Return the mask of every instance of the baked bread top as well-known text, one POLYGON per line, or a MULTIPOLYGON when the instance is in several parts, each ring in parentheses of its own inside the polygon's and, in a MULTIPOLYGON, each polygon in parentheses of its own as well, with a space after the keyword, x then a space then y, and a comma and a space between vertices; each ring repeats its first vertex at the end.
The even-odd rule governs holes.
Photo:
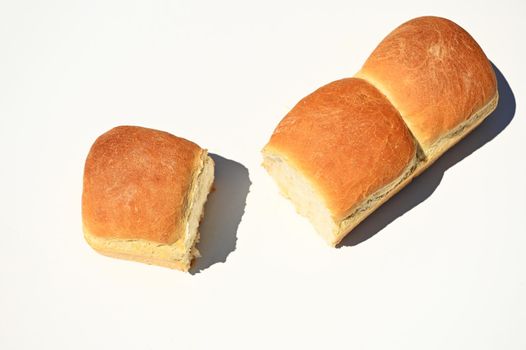
POLYGON ((496 78, 490 62, 476 41, 462 28, 450 20, 437 17, 419 17, 404 23, 389 34, 375 49, 356 76, 367 80, 383 93, 401 114, 409 128, 426 153, 438 142, 456 127, 486 105, 496 96, 497 90, 496 78))
POLYGON ((84 228, 91 234, 102 238, 125 239, 138 239, 165 244, 172 244, 184 236, 184 219, 188 206, 188 196, 194 176, 194 172, 198 170, 200 158, 203 151, 197 144, 164 132, 146 128, 130 126, 121 126, 112 129, 99 137, 92 146, 85 164, 82 201, 82 214, 84 228))

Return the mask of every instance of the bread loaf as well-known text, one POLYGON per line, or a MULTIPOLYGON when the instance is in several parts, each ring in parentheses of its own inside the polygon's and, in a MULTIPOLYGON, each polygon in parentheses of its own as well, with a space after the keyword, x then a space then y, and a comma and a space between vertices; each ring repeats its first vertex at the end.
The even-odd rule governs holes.
POLYGON ((335 246, 357 225, 481 122, 495 109, 498 97, 495 75, 490 63, 474 39, 463 29, 449 20, 437 17, 420 17, 404 23, 385 38, 375 50, 355 77, 339 80, 322 87, 300 101, 280 122, 263 151, 263 165, 278 184, 282 194, 293 202, 298 212, 309 218, 316 229, 330 245, 335 246))
POLYGON ((162 131, 132 126, 122 126, 112 129, 99 137, 92 146, 85 163, 82 202, 82 213, 84 236, 87 242, 97 251, 105 255, 173 268, 185 271, 189 269, 192 259, 198 255, 195 245, 199 238, 198 227, 207 197, 212 185, 214 176, 214 163, 205 150, 194 143, 162 131))

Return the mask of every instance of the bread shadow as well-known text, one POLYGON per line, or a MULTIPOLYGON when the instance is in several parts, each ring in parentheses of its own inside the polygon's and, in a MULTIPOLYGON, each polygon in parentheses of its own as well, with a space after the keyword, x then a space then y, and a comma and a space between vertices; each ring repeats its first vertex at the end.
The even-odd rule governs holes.
POLYGON ((369 239, 393 221, 425 200, 433 193, 440 183, 445 171, 493 139, 507 127, 514 117, 516 106, 514 95, 507 81, 498 68, 492 64, 497 80, 499 95, 499 101, 496 109, 486 120, 461 141, 438 159, 435 163, 392 198, 385 203, 360 224, 340 243, 337 247, 355 246, 369 239))
POLYGON ((204 217, 199 227, 200 235, 200 240, 197 247, 202 256, 195 260, 190 270, 190 274, 196 274, 219 262, 225 262, 229 254, 236 249, 237 235, 237 230, 245 210, 246 200, 251 184, 248 169, 241 164, 214 154, 210 154, 215 163, 214 191, 209 194, 205 208, 204 217))

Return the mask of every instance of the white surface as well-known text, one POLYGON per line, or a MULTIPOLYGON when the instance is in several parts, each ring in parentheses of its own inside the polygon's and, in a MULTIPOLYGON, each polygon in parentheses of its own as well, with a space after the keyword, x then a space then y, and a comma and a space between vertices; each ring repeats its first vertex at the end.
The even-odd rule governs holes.
POLYGON ((418 1, 281 3, 166 1, 0 1, 0 204, 2 237, 0 247, 0 349, 229 348, 480 349, 526 349, 526 169, 524 153, 526 145, 524 43, 526 6, 519 1, 434 1, 433 5, 418 1), (497 118, 453 151, 443 161, 359 229, 358 236, 339 249, 329 249, 305 220, 297 215, 260 166, 260 151, 276 124, 299 99, 324 83, 353 74, 383 37, 402 22, 422 14, 442 15, 458 22, 473 35, 506 78, 517 101, 508 92, 497 118), (83 164, 90 145, 99 134, 118 124, 135 124, 161 129, 192 140, 232 162, 222 161, 223 202, 215 198, 213 221, 206 220, 209 243, 203 251, 205 267, 193 274, 101 257, 88 247, 81 235, 80 206, 83 164), (252 184, 246 200, 245 212, 235 234, 248 184, 246 168, 252 184))

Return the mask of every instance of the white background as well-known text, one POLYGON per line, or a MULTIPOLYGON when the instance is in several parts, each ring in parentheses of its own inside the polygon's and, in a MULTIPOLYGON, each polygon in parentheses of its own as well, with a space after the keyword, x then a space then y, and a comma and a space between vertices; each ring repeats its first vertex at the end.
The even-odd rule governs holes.
POLYGON ((526 172, 525 65, 526 7, 519 1, 442 1, 328 2, 135 1, 0 1, 0 349, 234 348, 473 349, 526 349, 526 172), (439 162, 366 221, 337 249, 328 248, 305 219, 297 215, 261 167, 260 151, 278 122, 299 99, 325 83, 354 74, 381 39, 399 24, 414 17, 429 14, 448 17, 470 31, 500 72, 501 104, 495 114, 439 162), (103 257, 92 251, 82 238, 80 208, 83 166, 89 147, 98 135, 119 124, 140 125, 165 130, 194 141, 216 155, 218 191, 212 195, 204 224, 200 258, 191 274, 103 257))

